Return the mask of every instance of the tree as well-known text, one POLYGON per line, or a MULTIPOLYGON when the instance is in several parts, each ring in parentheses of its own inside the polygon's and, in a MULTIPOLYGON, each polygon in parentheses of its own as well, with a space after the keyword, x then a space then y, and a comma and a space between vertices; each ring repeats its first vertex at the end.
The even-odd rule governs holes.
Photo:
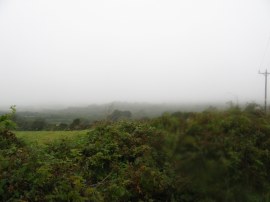
POLYGON ((44 130, 46 128, 47 124, 45 120, 46 119, 40 118, 38 118, 34 120, 31 126, 31 129, 37 131, 44 130))
POLYGON ((133 114, 129 111, 126 111, 114 110, 112 114, 108 116, 108 119, 112 121, 116 121, 121 120, 131 119, 132 115, 133 114))
POLYGON ((78 118, 74 119, 73 121, 70 125, 70 129, 73 130, 78 130, 80 128, 81 120, 78 118))

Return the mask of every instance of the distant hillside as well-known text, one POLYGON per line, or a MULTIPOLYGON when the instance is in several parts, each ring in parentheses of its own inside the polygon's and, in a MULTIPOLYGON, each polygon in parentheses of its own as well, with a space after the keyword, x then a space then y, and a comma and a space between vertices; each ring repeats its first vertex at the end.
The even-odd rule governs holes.
MULTIPOLYGON (((178 111, 185 111, 198 112, 208 108, 211 104, 165 104, 139 103, 117 102, 113 102, 106 104, 93 104, 86 106, 79 106, 69 107, 62 109, 39 108, 33 107, 32 109, 28 107, 25 109, 22 107, 17 109, 16 115, 21 118, 25 120, 34 120, 37 118, 41 118, 45 119, 49 123, 71 123, 74 119, 79 118, 87 119, 90 122, 106 119, 114 110, 130 111, 132 115, 132 119, 150 118, 157 117, 166 112, 172 113, 178 111)), ((220 104, 216 104, 215 107, 219 108, 224 108, 225 105, 220 104)), ((7 112, 3 110, 0 114, 7 112)))

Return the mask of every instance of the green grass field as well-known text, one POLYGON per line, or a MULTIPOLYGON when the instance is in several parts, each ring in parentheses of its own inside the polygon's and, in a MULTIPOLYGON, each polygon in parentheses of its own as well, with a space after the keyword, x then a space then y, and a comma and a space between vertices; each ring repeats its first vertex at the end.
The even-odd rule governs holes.
POLYGON ((24 140, 27 144, 35 145, 36 144, 42 146, 58 140, 64 139, 68 139, 70 140, 82 137, 86 135, 88 131, 87 130, 84 130, 80 131, 15 131, 14 133, 16 134, 17 138, 24 140))

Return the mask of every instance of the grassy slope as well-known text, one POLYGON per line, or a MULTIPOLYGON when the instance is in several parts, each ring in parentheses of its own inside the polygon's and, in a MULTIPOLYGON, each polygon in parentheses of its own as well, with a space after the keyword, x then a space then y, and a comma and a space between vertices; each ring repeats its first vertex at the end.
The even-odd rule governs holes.
POLYGON ((44 145, 51 142, 62 139, 71 139, 84 136, 87 132, 87 130, 84 130, 80 131, 15 131, 16 136, 20 139, 22 139, 28 144, 33 144, 44 145))

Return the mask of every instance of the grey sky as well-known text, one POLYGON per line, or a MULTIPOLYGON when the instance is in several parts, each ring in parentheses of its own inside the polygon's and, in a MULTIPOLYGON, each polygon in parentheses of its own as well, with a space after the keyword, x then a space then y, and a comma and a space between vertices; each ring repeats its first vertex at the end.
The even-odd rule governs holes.
POLYGON ((263 57, 270 34, 270 0, 132 0, 0 0, 0 68, 1 72, 0 87, 0 105, 9 105, 14 104, 21 105, 62 103, 67 104, 81 104, 116 101, 159 102, 209 102, 236 100, 236 96, 241 102, 254 101, 262 103, 264 94, 264 78, 257 73, 261 64, 261 70, 270 69, 270 46, 263 57))

